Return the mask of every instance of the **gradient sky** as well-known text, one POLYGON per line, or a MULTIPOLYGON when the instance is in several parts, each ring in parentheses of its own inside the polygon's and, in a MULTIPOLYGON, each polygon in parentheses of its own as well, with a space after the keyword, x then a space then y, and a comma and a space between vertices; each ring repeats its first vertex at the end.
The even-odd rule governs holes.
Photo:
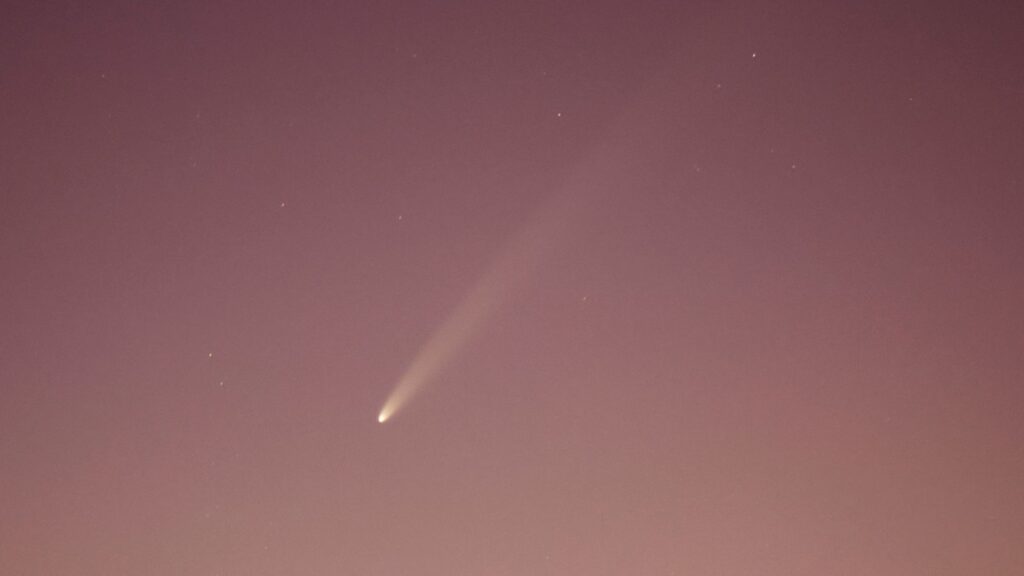
POLYGON ((388 2, 202 2, 5 2, 0 17, 0 573, 24 575, 725 575, 1024 575, 1024 6, 1019 2, 388 2), (415 397, 384 425, 376 416, 406 369, 482 284, 488 289, 487 311, 415 397))

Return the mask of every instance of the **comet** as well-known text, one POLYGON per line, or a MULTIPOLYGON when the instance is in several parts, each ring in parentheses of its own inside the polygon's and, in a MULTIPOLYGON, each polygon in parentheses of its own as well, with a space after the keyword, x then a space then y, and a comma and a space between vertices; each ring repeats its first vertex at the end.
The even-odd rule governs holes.
POLYGON ((533 276, 541 263, 555 248, 566 245, 589 211, 602 204, 600 199, 628 185, 624 177, 643 165, 645 145, 666 126, 660 114, 677 106, 676 99, 661 93, 656 84, 610 127, 608 137, 570 171, 560 185, 510 241, 445 320, 431 335, 406 368, 381 408, 377 420, 382 424, 390 420, 450 365, 498 309, 533 276))
POLYGON ((444 369, 478 332, 484 323, 530 275, 540 261, 544 247, 561 233, 548 208, 548 214, 537 215, 513 240, 472 288, 441 326, 435 331, 410 363, 385 402, 378 415, 378 423, 386 422, 444 369))
POLYGON ((533 277, 540 264, 559 246, 564 246, 581 222, 585 207, 594 205, 595 196, 608 188, 608 182, 599 180, 602 175, 600 170, 592 170, 585 179, 582 174, 568 180, 561 191, 549 198, 511 240, 443 323, 437 328, 407 367, 378 414, 378 422, 383 424, 389 420, 448 366, 485 324, 488 319, 533 277))

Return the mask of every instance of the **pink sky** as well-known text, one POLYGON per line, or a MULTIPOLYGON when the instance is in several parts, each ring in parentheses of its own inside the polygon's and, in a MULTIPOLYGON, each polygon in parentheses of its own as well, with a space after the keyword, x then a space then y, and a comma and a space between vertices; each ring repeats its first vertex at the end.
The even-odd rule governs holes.
POLYGON ((1024 45, 1021 3, 704 2, 343 2, 14 3, 0 15, 0 574, 559 576, 682 575, 1012 575, 1024 573, 1024 45), (446 358, 389 422, 377 423, 380 409, 418 353, 442 349, 446 358), (429 344, 451 324, 465 329, 450 347, 429 344))

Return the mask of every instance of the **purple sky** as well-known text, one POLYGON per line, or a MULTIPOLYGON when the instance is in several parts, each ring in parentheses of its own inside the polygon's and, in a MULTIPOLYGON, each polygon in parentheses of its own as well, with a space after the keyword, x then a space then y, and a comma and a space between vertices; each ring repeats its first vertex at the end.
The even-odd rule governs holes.
POLYGON ((1024 569, 1024 4, 928 2, 381 2, 153 2, 7 3, 0 15, 0 574, 561 576, 678 575, 1017 575, 1024 569), (383 426, 377 414, 405 372, 476 297, 488 304, 414 396, 383 426))

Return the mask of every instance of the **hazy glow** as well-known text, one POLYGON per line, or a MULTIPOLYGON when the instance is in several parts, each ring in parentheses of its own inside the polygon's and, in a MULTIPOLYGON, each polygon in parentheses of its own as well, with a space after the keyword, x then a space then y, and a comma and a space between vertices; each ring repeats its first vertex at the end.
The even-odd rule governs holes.
POLYGON ((379 421, 388 420, 412 398, 445 367, 476 333, 485 321, 531 274, 543 256, 558 246, 562 246, 580 223, 587 209, 601 204, 601 198, 616 190, 623 173, 628 173, 635 161, 643 158, 641 142, 648 141, 662 126, 659 116, 638 114, 645 107, 635 106, 626 111, 610 132, 606 145, 597 146, 589 156, 569 173, 560 188, 519 232, 459 305, 421 349, 398 382, 380 412, 379 421))
POLYGON ((478 330, 484 321, 504 298, 511 287, 524 277, 525 273, 536 259, 537 244, 522 236, 474 287, 449 317, 424 345, 407 369, 387 399, 380 413, 379 421, 383 423, 409 401, 424 385, 435 377, 478 330))
POLYGON ((408 367, 387 399, 380 413, 381 422, 390 418, 412 398, 446 366, 478 331, 488 317, 531 276, 542 256, 554 247, 564 243, 565 237, 578 221, 580 191, 592 193, 595 188, 593 181, 576 176, 567 182, 563 191, 550 199, 519 232, 448 318, 433 334, 408 367))

